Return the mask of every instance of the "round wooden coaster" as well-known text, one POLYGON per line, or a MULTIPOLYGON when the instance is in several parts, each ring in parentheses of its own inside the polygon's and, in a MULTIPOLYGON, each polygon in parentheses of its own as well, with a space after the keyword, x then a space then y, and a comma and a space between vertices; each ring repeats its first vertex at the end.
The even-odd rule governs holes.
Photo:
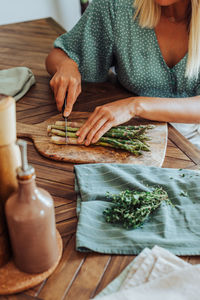
POLYGON ((59 262, 62 255, 62 248, 63 250, 62 240, 60 235, 58 231, 57 232, 57 238, 59 253, 56 263, 48 270, 42 273, 36 274, 31 274, 25 273, 19 270, 15 265, 12 259, 6 265, 1 268, 0 269, 0 295, 4 295, 18 293, 35 286, 42 282, 44 280, 51 275, 57 266, 59 262))

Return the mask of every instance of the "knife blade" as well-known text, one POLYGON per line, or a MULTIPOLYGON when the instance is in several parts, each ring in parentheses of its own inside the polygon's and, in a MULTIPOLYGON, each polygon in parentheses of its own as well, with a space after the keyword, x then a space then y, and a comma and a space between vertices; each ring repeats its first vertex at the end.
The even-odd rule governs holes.
POLYGON ((65 121, 65 135, 66 133, 65 139, 66 145, 68 143, 67 130, 67 117, 64 116, 64 112, 67 102, 67 96, 66 94, 63 105, 62 110, 63 117, 65 121))

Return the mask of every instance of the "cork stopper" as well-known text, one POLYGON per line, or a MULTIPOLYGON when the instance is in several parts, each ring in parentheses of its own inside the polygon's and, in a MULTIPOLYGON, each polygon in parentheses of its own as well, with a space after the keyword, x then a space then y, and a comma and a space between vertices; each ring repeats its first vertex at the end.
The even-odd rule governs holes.
POLYGON ((35 170, 32 166, 28 164, 27 155, 27 142, 24 140, 19 139, 18 141, 17 139, 17 145, 19 146, 21 154, 22 166, 17 169, 17 175, 18 179, 23 180, 27 180, 35 176, 35 170))
POLYGON ((16 140, 16 108, 15 99, 9 96, 4 95, 0 94, 0 147, 8 145, 15 142, 16 140))

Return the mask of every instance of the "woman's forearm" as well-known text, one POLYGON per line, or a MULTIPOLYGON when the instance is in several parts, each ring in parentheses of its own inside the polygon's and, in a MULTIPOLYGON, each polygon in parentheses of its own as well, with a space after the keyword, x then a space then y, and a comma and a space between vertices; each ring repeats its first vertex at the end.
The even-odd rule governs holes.
POLYGON ((96 108, 89 118, 76 134, 79 136, 78 143, 83 143, 85 140, 85 145, 87 146, 91 143, 96 143, 102 135, 103 136, 110 128, 124 123, 135 117, 139 117, 151 120, 165 122, 188 123, 200 123, 200 96, 187 98, 162 98, 140 97, 131 97, 105 104, 96 108))
POLYGON ((49 74, 53 75, 59 70, 57 69, 63 65, 70 65, 74 66, 78 68, 76 62, 69 58, 65 52, 58 48, 53 48, 47 57, 46 60, 46 68, 49 73, 49 74))
POLYGON ((135 98, 133 105, 133 115, 143 118, 151 120, 160 121, 170 122, 185 123, 200 123, 200 96, 194 96, 196 97, 180 98, 159 98, 143 97, 139 97, 135 98))

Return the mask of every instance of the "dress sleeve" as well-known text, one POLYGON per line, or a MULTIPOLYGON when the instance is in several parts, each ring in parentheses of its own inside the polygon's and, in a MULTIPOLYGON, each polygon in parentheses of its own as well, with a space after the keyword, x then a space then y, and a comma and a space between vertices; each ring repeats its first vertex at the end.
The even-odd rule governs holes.
POLYGON ((199 96, 200 96, 200 83, 199 83, 197 88, 196 91, 196 95, 199 96))
POLYGON ((114 10, 113 6, 114 0, 93 0, 79 21, 72 30, 58 37, 54 43, 54 47, 62 49, 66 54, 78 64, 80 72, 84 81, 97 82, 105 81, 107 77, 109 68, 112 67, 114 38, 113 34, 114 22, 114 10))

